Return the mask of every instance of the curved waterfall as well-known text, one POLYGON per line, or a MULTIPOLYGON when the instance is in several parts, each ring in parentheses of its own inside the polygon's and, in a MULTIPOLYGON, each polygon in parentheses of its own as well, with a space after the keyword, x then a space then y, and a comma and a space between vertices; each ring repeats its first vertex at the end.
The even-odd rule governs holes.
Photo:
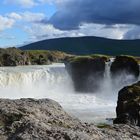
POLYGON ((62 105, 64 109, 72 115, 77 117, 85 121, 92 121, 92 122, 105 121, 105 118, 110 118, 115 117, 115 109, 117 101, 118 92, 119 88, 123 88, 123 84, 122 87, 112 88, 112 84, 109 71, 110 67, 110 63, 107 63, 106 66, 105 77, 101 84, 101 88, 97 93, 91 94, 75 93, 74 89, 73 88, 73 84, 65 68, 64 64, 56 64, 45 66, 29 66, 7 67, 1 67, 0 70, 0 97, 3 98, 12 98, 10 99, 17 98, 49 98, 53 99, 57 101, 62 105))
POLYGON ((44 81, 49 83, 47 84, 52 84, 58 82, 56 81, 61 81, 66 75, 67 77, 67 73, 64 68, 64 65, 61 64, 61 65, 38 66, 24 66, 12 67, 1 67, 0 70, 0 87, 14 86, 14 85, 18 86, 23 85, 21 86, 31 84, 38 82, 42 80, 46 80, 44 81))

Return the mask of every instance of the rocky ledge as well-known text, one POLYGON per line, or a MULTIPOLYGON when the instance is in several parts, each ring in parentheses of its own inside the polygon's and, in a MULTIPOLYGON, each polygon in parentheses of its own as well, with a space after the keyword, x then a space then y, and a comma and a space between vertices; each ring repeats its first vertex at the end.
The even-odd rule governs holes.
POLYGON ((104 77, 105 69, 105 63, 106 59, 103 57, 95 56, 97 57, 87 56, 78 56, 69 60, 66 64, 66 68, 71 77, 74 84, 75 90, 78 92, 85 92, 83 93, 90 92, 95 92, 100 88, 100 84, 104 77))
POLYGON ((116 110, 117 116, 117 117, 114 121, 114 123, 118 123, 119 125, 119 123, 135 125, 140 126, 140 81, 130 86, 127 86, 120 90, 119 92, 117 106, 116 110))
MULTIPOLYGON (((101 83, 104 79, 106 68, 106 62, 110 61, 110 59, 108 56, 100 55, 92 55, 88 56, 76 56, 69 59, 68 58, 65 64, 67 70, 73 82, 75 90, 78 92, 91 93, 91 92, 94 93, 99 90, 100 90, 101 84, 101 83)), ((133 57, 131 56, 127 56, 123 55, 121 56, 116 56, 116 57, 112 63, 109 63, 110 67, 110 73, 111 77, 112 85, 116 87, 117 86, 121 86, 122 84, 127 85, 128 77, 130 82, 131 79, 131 83, 137 81, 140 74, 139 64, 137 60, 133 57), (120 80, 120 82, 117 81, 120 80)))
POLYGON ((139 140, 140 136, 140 128, 135 126, 121 125, 106 126, 103 128, 98 128, 92 124, 82 123, 80 120, 73 118, 66 113, 58 103, 52 100, 46 99, 42 99, 38 100, 34 99, 22 99, 14 100, 4 99, 0 99, 0 140, 61 140, 115 140, 126 140, 124 139, 131 140, 139 140))

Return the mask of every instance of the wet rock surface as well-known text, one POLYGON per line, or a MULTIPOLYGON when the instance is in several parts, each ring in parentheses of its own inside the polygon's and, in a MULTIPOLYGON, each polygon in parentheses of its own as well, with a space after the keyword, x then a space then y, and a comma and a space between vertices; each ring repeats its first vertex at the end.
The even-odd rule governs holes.
POLYGON ((115 60, 112 64, 110 70, 113 78, 114 78, 122 73, 125 73, 127 75, 131 74, 132 75, 136 78, 138 78, 139 74, 139 65, 137 61, 136 62, 135 58, 128 56, 116 56, 115 60))
POLYGON ((76 57, 72 59, 66 64, 66 67, 71 77, 74 84, 75 90, 79 92, 94 92, 98 90, 99 89, 100 81, 103 80, 104 76, 105 68, 105 61, 104 59, 99 57, 95 58, 89 57, 76 57))
POLYGON ((129 124, 140 126, 140 81, 138 82, 137 83, 130 86, 125 87, 119 91, 117 106, 116 110, 117 116, 117 117, 114 121, 114 123, 118 123, 129 124))
POLYGON ((96 127, 92 124, 82 123, 80 120, 73 118, 66 113, 58 103, 52 100, 46 99, 42 99, 38 100, 34 99, 22 99, 18 100, 0 99, 0 140, 109 140, 125 140, 123 139, 132 140, 138 140, 140 137, 140 128, 138 127, 123 125, 115 125, 100 129, 96 127))

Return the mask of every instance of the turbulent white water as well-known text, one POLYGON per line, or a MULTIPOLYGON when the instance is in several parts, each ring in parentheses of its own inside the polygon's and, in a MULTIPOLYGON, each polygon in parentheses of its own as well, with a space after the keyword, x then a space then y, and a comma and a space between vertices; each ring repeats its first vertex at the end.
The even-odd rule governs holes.
MULTIPOLYGON (((122 83, 120 87, 120 84, 117 88, 113 88, 112 83, 110 78, 109 67, 107 63, 106 68, 105 79, 101 84, 101 89, 96 93, 82 94, 84 93, 75 93, 71 79, 65 69, 65 68, 64 64, 52 64, 54 65, 42 66, 29 66, 7 67, 1 67, 0 70, 0 97, 3 98, 8 98, 12 99, 19 98, 50 98, 57 101, 62 105, 64 109, 72 115, 77 117, 84 121, 94 122, 96 123, 100 121, 100 122, 104 122, 106 118, 111 118, 115 117, 115 109, 117 101, 118 91, 118 90, 124 86, 122 83)), ((118 82, 123 80, 118 78, 118 82)))

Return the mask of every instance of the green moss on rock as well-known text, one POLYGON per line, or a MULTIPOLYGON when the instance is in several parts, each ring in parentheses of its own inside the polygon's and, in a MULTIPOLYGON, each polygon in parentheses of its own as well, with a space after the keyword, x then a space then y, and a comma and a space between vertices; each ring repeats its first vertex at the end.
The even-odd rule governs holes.
POLYGON ((102 129, 105 128, 110 128, 112 127, 108 124, 104 123, 99 123, 97 126, 97 127, 102 129))
POLYGON ((139 65, 137 61, 134 57, 130 56, 120 55, 122 56, 116 56, 115 60, 112 64, 110 70, 113 77, 115 77, 119 75, 124 72, 129 75, 129 74, 134 75, 137 79, 139 75, 139 65))
POLYGON ((140 126, 140 113, 139 115, 140 109, 140 81, 138 82, 137 83, 130 86, 125 87, 119 91, 117 106, 116 110, 117 116, 117 117, 114 121, 114 123, 126 123, 140 126))
POLYGON ((66 63, 66 68, 70 75, 73 81, 74 85, 76 91, 81 92, 93 92, 99 89, 100 81, 103 79, 105 70, 105 63, 104 59, 97 57, 99 58, 93 58, 89 56, 79 56, 71 59, 66 63))
POLYGON ((10 66, 27 65, 45 65, 53 63, 62 62, 66 59, 64 58, 71 56, 67 54, 62 52, 56 51, 37 50, 31 50, 23 51, 19 49, 12 47, 14 48, 0 49, 0 66, 10 66))

